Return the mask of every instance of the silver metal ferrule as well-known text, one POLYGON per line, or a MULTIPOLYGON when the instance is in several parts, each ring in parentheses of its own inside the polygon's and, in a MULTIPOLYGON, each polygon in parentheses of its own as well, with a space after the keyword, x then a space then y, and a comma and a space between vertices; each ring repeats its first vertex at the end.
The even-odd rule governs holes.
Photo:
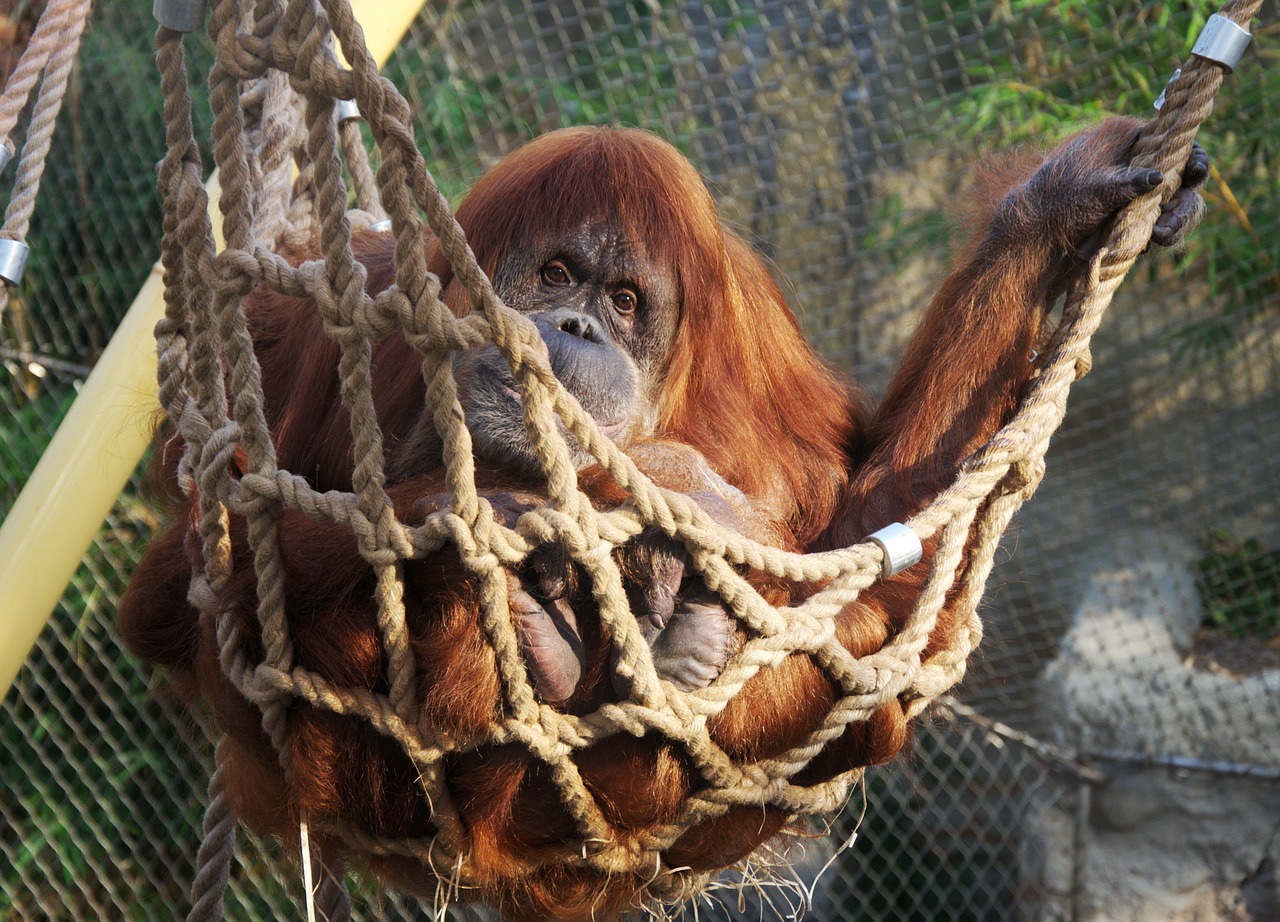
POLYGON ((1162 109, 1165 101, 1167 89, 1179 78, 1182 68, 1178 68, 1170 78, 1154 103, 1154 108, 1158 110, 1162 109))
POLYGON ((1215 62, 1221 65, 1230 74, 1238 64, 1251 40, 1251 33, 1224 14, 1213 14, 1207 21, 1192 49, 1192 54, 1215 62))
POLYGON ((391 232, 393 228, 391 219, 387 218, 376 222, 370 225, 367 229, 371 232, 382 233, 391 232))
POLYGON ((884 554, 881 573, 882 577, 887 578, 893 576, 921 560, 923 555, 923 549, 920 539, 913 530, 904 524, 894 522, 868 536, 867 540, 875 542, 882 550, 884 554))
POLYGON ((335 112, 338 124, 351 120, 358 120, 362 117, 355 99, 345 99, 336 101, 335 112))
POLYGON ((161 26, 179 32, 187 33, 197 31, 203 26, 207 9, 207 0, 153 0, 153 16, 161 26))
POLYGON ((9 286, 14 287, 21 283, 30 253, 28 245, 23 242, 7 238, 0 238, 0 280, 9 286))
MULTIPOLYGON (((1223 14, 1214 14, 1208 19, 1192 49, 1192 54, 1219 64, 1229 74, 1233 72, 1251 41, 1251 33, 1223 14)), ((1168 88, 1177 80, 1181 71, 1180 67, 1169 80, 1154 104, 1156 110, 1162 109, 1168 88)))

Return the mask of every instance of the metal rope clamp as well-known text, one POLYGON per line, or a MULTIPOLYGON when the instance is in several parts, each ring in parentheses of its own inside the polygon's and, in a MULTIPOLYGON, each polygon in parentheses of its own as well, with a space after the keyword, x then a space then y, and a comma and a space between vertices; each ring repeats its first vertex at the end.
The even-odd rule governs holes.
MULTIPOLYGON (((1252 38, 1251 33, 1224 14, 1214 14, 1207 21, 1192 49, 1192 54, 1219 64, 1227 74, 1232 73, 1240 61, 1252 38)), ((1158 110, 1162 108, 1167 90, 1179 76, 1181 69, 1177 69, 1153 106, 1158 110)))
POLYGON ((338 125, 340 125, 348 121, 359 120, 362 118, 357 102, 353 99, 336 100, 335 109, 335 113, 338 125))
POLYGON ((207 6, 206 0, 153 0, 153 16, 161 26, 176 32, 189 33, 199 30, 204 23, 207 6))
POLYGON ((881 574, 882 578, 889 578, 920 561, 923 555, 922 543, 914 530, 904 524, 894 522, 868 536, 867 540, 876 543, 883 552, 881 574))
POLYGON ((0 238, 0 280, 10 287, 16 287, 22 280, 27 263, 30 250, 27 244, 21 241, 8 238, 0 238))

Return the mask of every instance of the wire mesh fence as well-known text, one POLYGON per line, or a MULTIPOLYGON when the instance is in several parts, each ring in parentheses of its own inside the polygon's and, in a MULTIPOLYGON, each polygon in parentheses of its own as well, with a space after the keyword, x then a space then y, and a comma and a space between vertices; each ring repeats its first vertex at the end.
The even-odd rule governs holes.
MULTIPOLYGON (((1148 259, 1121 293, 1094 345, 1094 371, 1077 385, 1041 491, 1016 519, 984 604, 987 635, 955 702, 926 718, 913 751, 867 778, 864 798, 799 859, 814 919, 1280 919, 1280 175, 1280 71, 1274 58, 1280 3, 1265 3, 1255 46, 1228 85, 1203 141, 1214 160, 1207 222, 1182 254, 1148 259)), ((623 123, 652 129, 675 142, 706 175, 727 219, 771 258, 814 345, 834 364, 881 388, 944 266, 955 211, 976 162, 993 148, 1055 136, 1108 111, 1144 113, 1211 10, 1200 4, 1050 0, 710 3, 450 0, 428 6, 385 71, 415 108, 420 145, 443 187, 457 194, 500 156, 539 132, 574 123, 623 123)), ((112 625, 121 590, 156 524, 134 485, 121 497, 6 699, 0 719, 0 911, 7 919, 162 918, 185 912, 209 762, 206 729, 162 694, 158 680, 121 650, 112 625)), ((11 294, 0 335, 0 515, 6 512, 159 252, 159 206, 153 176, 163 140, 146 5, 104 4, 85 39, 34 222, 27 280, 11 294)), ((245 841, 226 915, 264 919, 296 913, 302 883, 279 863, 279 844, 245 841)), ((789 916, 799 898, 748 886, 699 903, 698 918, 789 916)), ((361 883, 354 912, 361 918, 431 918, 431 909, 361 883)), ((0 10, 0 34, 18 46, 35 5, 0 10)))

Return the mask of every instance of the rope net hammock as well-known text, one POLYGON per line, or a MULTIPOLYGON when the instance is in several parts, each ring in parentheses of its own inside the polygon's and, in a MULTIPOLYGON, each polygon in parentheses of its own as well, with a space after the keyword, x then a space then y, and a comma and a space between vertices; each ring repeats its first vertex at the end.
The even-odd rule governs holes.
MULTIPOLYGON (((169 149, 158 174, 164 200, 166 318, 157 327, 161 402, 186 445, 181 473, 198 491, 200 551, 188 598, 204 612, 233 568, 229 515, 243 517, 256 571, 260 636, 251 638, 213 609, 222 673, 256 707, 286 779, 291 775, 290 719, 298 704, 363 722, 404 751, 417 771, 416 794, 430 806, 434 835, 415 839, 385 838, 350 823, 309 829, 372 868, 411 867, 447 901, 475 885, 468 825, 451 791, 448 757, 484 747, 523 746, 544 767, 578 833, 558 851, 557 866, 629 881, 637 905, 688 897, 706 884, 712 872, 670 865, 664 855, 687 832, 741 805, 775 808, 790 818, 839 811, 858 773, 803 786, 793 779, 826 744, 893 701, 911 718, 958 681, 983 629, 975 611, 1001 532, 1041 479, 1048 441, 1062 419, 1069 385, 1089 368, 1088 342, 1113 294, 1148 239, 1222 79, 1223 67, 1195 56, 1168 89, 1163 108, 1138 140, 1134 163, 1164 171, 1165 186, 1127 207, 1068 301, 1037 376, 1012 420, 964 463, 955 482, 905 525, 937 547, 906 625, 870 656, 855 657, 834 638, 834 618, 881 575, 885 553, 875 542, 809 555, 784 553, 719 526, 689 497, 654 486, 554 378, 534 324, 502 304, 476 261, 414 142, 408 105, 376 69, 347 1, 215 0, 208 28, 217 52, 210 79, 225 247, 215 245, 192 120, 182 39, 200 22, 163 24, 157 36, 169 149), (263 406, 259 370, 241 299, 258 287, 313 300, 341 351, 339 370, 355 448, 352 491, 318 493, 302 476, 279 469, 263 406), (286 510, 349 527, 377 581, 376 627, 386 668, 385 693, 341 687, 294 663, 276 529, 286 510), (505 573, 552 540, 560 542, 588 579, 618 670, 630 678, 630 696, 585 715, 563 714, 535 696, 512 623, 505 573), (477 585, 479 625, 495 653, 502 693, 501 717, 473 738, 459 739, 420 719, 414 654, 406 622, 401 564, 436 552, 451 543, 477 585), (685 693, 659 678, 611 551, 654 525, 687 550, 691 564, 744 628, 745 641, 709 687, 685 693), (475 486, 471 435, 464 424, 451 358, 495 343, 518 381, 531 442, 545 477, 545 503, 507 527, 475 486), (398 519, 387 493, 383 443, 369 383, 371 341, 400 334, 419 352, 428 400, 442 440, 449 505, 411 526, 398 519), (778 756, 742 765, 716 744, 707 726, 752 676, 797 652, 808 654, 838 691, 837 703, 802 740, 778 756), (678 748, 699 779, 671 821, 620 836, 584 782, 573 755, 616 734, 661 737, 678 748), (368 295, 350 236, 386 217, 396 241, 395 285, 368 295), (556 420, 631 497, 619 508, 600 512, 579 490, 573 460, 556 420), (424 218, 474 309, 459 319, 443 302, 423 251, 424 218), (741 576, 743 566, 820 589, 793 607, 773 608, 741 576), (927 647, 939 610, 957 597, 963 627, 938 649, 927 647), (323 258, 292 266, 276 252, 282 242, 317 238, 323 258), (367 122, 382 159, 375 178, 368 165, 350 101, 367 122), (345 166, 359 208, 349 212, 345 166)), ((220 744, 193 894, 195 920, 219 917, 236 825, 224 792, 226 749, 220 744)), ((346 912, 340 873, 329 871, 317 891, 333 919, 346 912)), ((1224 14, 1245 26, 1260 4, 1229 3, 1224 14)))

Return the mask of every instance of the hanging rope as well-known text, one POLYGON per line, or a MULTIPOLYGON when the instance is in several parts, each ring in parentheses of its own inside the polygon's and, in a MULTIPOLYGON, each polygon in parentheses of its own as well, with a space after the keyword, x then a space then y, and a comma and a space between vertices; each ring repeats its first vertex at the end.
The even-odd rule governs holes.
MULTIPOLYGON (((834 639, 834 618, 880 575, 884 552, 874 542, 813 556, 784 553, 717 526, 690 498, 655 487, 553 378, 540 335, 528 320, 503 306, 477 265, 415 142, 407 104, 377 72, 346 0, 280 3, 215 0, 208 26, 217 54, 210 82, 226 247, 215 250, 191 120, 181 32, 164 26, 157 33, 157 59, 164 85, 168 151, 159 173, 164 199, 166 318, 157 326, 162 403, 187 444, 182 476, 199 488, 202 561, 191 582, 191 603, 205 610, 230 572, 229 512, 245 518, 257 570, 261 658, 225 617, 216 620, 221 669, 243 696, 260 707, 263 728, 289 778, 288 720, 295 703, 363 719, 400 746, 419 770, 420 795, 430 803, 437 835, 428 840, 385 839, 356 828, 325 829, 355 854, 407 856, 446 875, 446 888, 467 881, 467 833, 446 781, 445 756, 483 746, 522 745, 546 766, 579 832, 580 852, 564 860, 608 873, 654 873, 647 896, 679 899, 705 884, 708 874, 664 866, 663 853, 687 830, 740 804, 771 805, 790 815, 834 812, 845 802, 851 777, 803 787, 790 781, 828 742, 896 699, 911 717, 960 679, 982 629, 975 610, 1002 531, 1041 479, 1048 440, 1061 421, 1070 384, 1089 367, 1088 342, 1113 294, 1148 239, 1161 202, 1174 192, 1194 134, 1223 78, 1220 65, 1194 58, 1168 90, 1164 108, 1139 139, 1135 164, 1163 170, 1166 186, 1125 209, 1069 301, 1038 376, 1011 422, 964 464, 955 482, 906 524, 922 540, 937 539, 929 574, 904 627, 877 653, 856 658, 834 639), (313 300, 341 349, 339 372, 356 450, 352 492, 318 494, 302 477, 278 469, 241 299, 257 285, 313 300), (377 580, 378 627, 387 664, 386 695, 337 687, 293 662, 276 531, 286 509, 349 526, 377 580), (452 543, 478 586, 480 623, 492 644, 504 692, 503 716, 481 738, 459 743, 416 720, 415 665, 402 603, 401 561, 433 553, 452 543), (527 676, 508 606, 506 573, 542 544, 560 540, 589 579, 602 625, 612 635, 618 670, 632 680, 631 697, 584 716, 565 715, 539 702, 527 676), (686 694, 659 680, 610 552, 653 523, 687 548, 692 564, 745 628, 746 641, 711 686, 686 694), (451 369, 451 355, 492 342, 507 358, 522 395, 533 447, 546 478, 547 503, 506 528, 475 488, 472 449, 451 369), (384 489, 383 448, 369 388, 370 340, 399 330, 421 354, 428 396, 442 440, 450 507, 412 528, 397 519, 384 489), (679 746, 706 785, 686 800, 675 819, 621 846, 569 756, 613 734, 653 732, 679 746), (713 742, 706 725, 752 677, 800 650, 819 663, 841 697, 813 733, 776 758, 741 766, 713 742), (387 214, 397 242, 396 285, 373 297, 365 293, 363 269, 350 252, 351 226, 365 219, 345 210, 344 156, 364 216, 387 214), (632 497, 624 507, 601 513, 582 495, 556 418, 632 497), (440 283, 425 267, 422 213, 475 310, 459 319, 440 301, 440 283), (792 609, 770 608, 737 570, 742 566, 826 587, 792 609), (324 258, 292 268, 271 249, 282 233, 313 223, 324 258), (376 178, 360 164, 352 129, 334 100, 352 100, 366 118, 382 157, 376 178), (951 645, 923 655, 940 610, 955 588, 966 622, 951 645), (287 210, 281 190, 286 148, 301 164, 287 210), (306 105, 301 119, 290 123, 275 111, 295 92, 306 105), (247 473, 233 478, 229 461, 239 448, 248 460, 247 473), (329 36, 334 34, 350 67, 338 64, 329 36)), ((230 861, 216 776, 191 919, 215 918, 230 861)), ((1261 1, 1228 3, 1223 13, 1243 26, 1261 1)), ((342 896, 327 892, 325 902, 342 915, 342 896)))
POLYGON ((6 165, 15 151, 11 136, 35 86, 39 85, 18 166, 13 190, 0 232, 0 317, 5 313, 10 289, 20 283, 24 274, 29 248, 25 242, 56 123, 91 6, 89 0, 51 0, 43 12, 23 54, 0 95, 0 157, 6 165))
POLYGON ((192 908, 188 916, 189 922, 213 922, 223 917, 223 897, 229 878, 236 837, 236 820, 225 797, 224 786, 226 765, 225 758, 226 743, 220 740, 215 756, 215 769, 211 777, 208 790, 209 802, 204 815, 202 841, 196 857, 197 874, 191 887, 192 908))

